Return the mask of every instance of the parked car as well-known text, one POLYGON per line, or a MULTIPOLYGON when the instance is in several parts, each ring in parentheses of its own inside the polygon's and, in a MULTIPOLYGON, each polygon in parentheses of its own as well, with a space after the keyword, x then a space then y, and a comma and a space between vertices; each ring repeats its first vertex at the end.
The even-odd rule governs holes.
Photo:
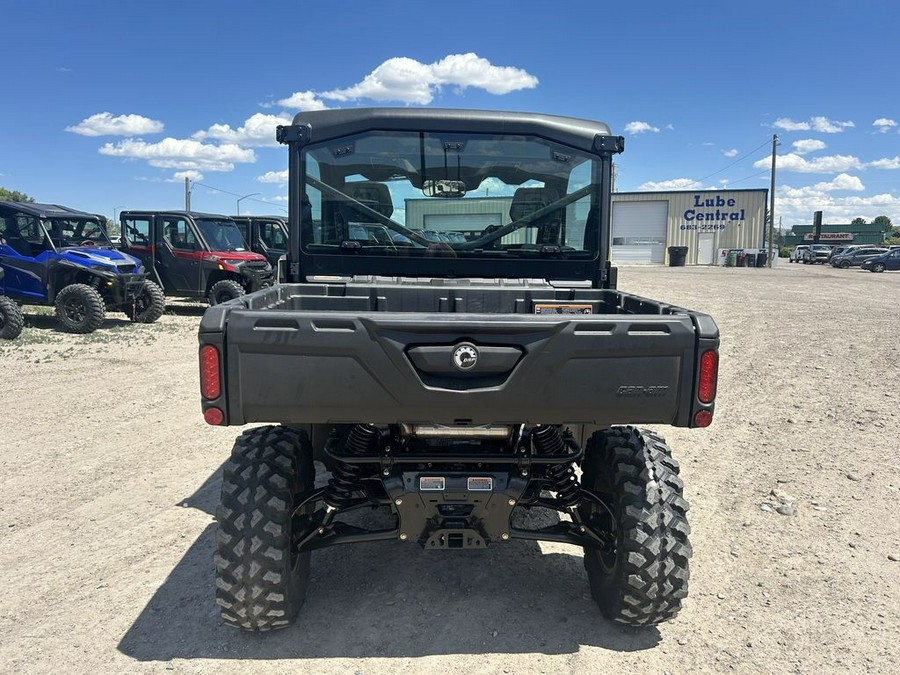
POLYGON ((864 245, 858 244, 853 244, 849 245, 841 245, 833 247, 828 261, 831 262, 834 258, 844 254, 852 250, 859 248, 864 247, 864 245))
POLYGON ((892 250, 877 256, 869 258, 862 262, 861 268, 877 273, 883 272, 887 270, 900 270, 900 245, 892 250))
POLYGON ((809 249, 809 245, 797 245, 792 251, 789 257, 789 262, 801 262, 804 252, 809 249))
POLYGON ((831 254, 832 248, 830 245, 822 244, 811 244, 802 254, 802 262, 805 264, 825 264, 829 259, 831 254))
POLYGON ((862 247, 860 248, 851 250, 843 255, 831 260, 832 266, 846 269, 852 267, 859 267, 866 260, 880 255, 887 252, 887 249, 878 247, 862 247))

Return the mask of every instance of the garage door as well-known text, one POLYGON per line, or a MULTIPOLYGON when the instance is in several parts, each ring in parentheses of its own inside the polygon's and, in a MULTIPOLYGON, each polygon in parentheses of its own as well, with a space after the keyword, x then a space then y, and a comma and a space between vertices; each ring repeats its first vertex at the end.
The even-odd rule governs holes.
POLYGON ((641 202, 614 202, 612 214, 612 260, 617 263, 632 264, 663 264, 665 257, 665 252, 668 206, 668 201, 643 201, 641 202))

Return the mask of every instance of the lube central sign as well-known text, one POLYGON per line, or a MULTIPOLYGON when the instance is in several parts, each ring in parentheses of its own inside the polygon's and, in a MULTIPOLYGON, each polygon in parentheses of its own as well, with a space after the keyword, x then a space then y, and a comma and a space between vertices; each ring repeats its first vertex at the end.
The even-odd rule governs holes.
POLYGON ((736 199, 732 197, 726 198, 718 194, 711 196, 706 196, 694 193, 691 207, 684 211, 683 216, 682 230, 725 230, 728 224, 742 222, 746 220, 745 208, 737 205, 736 199))

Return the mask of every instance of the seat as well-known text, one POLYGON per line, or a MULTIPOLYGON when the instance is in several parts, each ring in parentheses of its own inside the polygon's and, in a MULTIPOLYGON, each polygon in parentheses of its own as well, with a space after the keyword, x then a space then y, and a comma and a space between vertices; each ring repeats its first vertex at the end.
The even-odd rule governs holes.
MULTIPOLYGON (((519 187, 514 193, 509 213, 511 221, 515 222, 527 217, 560 199, 559 193, 556 189, 547 187, 519 187)), ((565 207, 561 207, 527 223, 528 228, 537 228, 536 245, 561 245, 564 241, 565 207)))
MULTIPOLYGON (((341 237, 345 239, 373 239, 377 241, 379 237, 373 228, 386 229, 384 224, 352 202, 344 200, 337 203, 335 217, 341 237)), ((394 209, 389 189, 386 184, 372 181, 347 182, 342 190, 347 196, 382 215, 389 219, 394 209)))

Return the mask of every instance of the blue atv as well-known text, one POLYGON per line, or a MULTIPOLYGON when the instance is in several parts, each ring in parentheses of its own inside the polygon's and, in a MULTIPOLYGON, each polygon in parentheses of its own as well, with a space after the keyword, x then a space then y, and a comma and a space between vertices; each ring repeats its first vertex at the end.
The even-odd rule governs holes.
POLYGON ((165 307, 162 289, 147 278, 139 259, 114 249, 99 218, 95 215, 56 205, 0 201, 0 267, 5 273, 0 282, 0 293, 22 304, 54 306, 57 320, 65 331, 76 333, 91 333, 102 325, 107 310, 124 311, 134 322, 151 323, 160 318, 165 307))
MULTIPOLYGON (((21 332, 23 325, 23 316, 19 307, 16 302, 7 297, 0 295, 0 338, 5 339, 15 339, 21 332)), ((2 287, 2 281, 4 274, 2 267, 0 267, 0 287, 2 287)))

